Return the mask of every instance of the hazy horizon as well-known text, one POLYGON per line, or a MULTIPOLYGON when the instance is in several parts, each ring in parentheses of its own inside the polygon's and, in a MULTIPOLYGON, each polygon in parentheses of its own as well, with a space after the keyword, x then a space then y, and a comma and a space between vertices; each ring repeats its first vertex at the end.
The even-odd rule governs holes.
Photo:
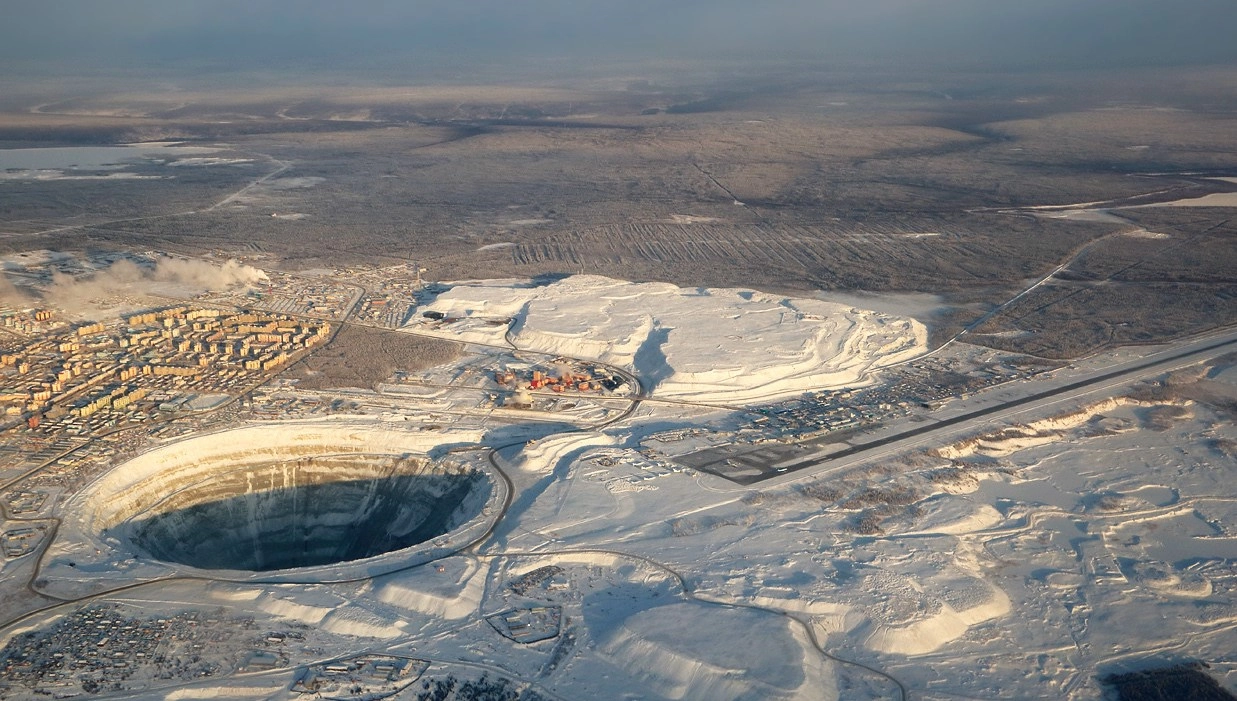
POLYGON ((583 66, 663 60, 736 62, 774 60, 941 69, 1060 70, 1218 64, 1237 62, 1237 46, 1229 37, 1237 21, 1237 3, 1221 0, 1190 0, 1172 5, 1144 0, 1097 0, 1084 5, 1058 0, 1022 5, 964 0, 875 0, 860 4, 835 0, 773 0, 758 4, 736 0, 686 0, 669 5, 648 0, 534 0, 518 4, 485 0, 463 4, 435 0, 406 4, 366 0, 345 6, 320 0, 279 0, 161 3, 148 0, 116 0, 106 3, 60 0, 31 4, 4 0, 6 22, 0 29, 0 60, 10 79, 33 73, 56 75, 129 73, 146 69, 170 74, 272 70, 290 74, 364 74, 413 67, 447 73, 509 68, 544 73, 583 66))

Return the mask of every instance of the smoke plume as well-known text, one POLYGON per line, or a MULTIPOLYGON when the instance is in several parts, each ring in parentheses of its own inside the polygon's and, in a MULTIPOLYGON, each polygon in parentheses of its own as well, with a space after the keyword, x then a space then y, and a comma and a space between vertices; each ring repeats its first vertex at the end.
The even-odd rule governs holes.
POLYGON ((89 275, 77 277, 55 272, 50 283, 43 292, 43 303, 60 309, 71 315, 93 313, 104 308, 147 303, 153 295, 175 296, 216 292, 257 283, 268 277, 261 270, 230 259, 220 267, 205 261, 166 257, 155 260, 152 265, 140 265, 129 259, 118 260, 107 268, 89 275))
POLYGON ((22 308, 30 305, 33 298, 26 292, 17 287, 3 275, 0 275, 0 305, 16 308, 22 308))
POLYGON ((260 270, 232 259, 219 266, 198 260, 166 258, 157 263, 152 275, 154 280, 172 282, 192 287, 197 287, 205 291, 215 291, 253 284, 266 280, 268 276, 260 270))

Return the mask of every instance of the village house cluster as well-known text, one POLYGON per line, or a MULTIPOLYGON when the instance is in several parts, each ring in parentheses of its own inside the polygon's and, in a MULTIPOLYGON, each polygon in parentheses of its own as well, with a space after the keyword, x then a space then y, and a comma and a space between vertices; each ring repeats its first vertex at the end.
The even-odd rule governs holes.
POLYGON ((272 312, 341 320, 347 314, 355 291, 328 278, 316 278, 292 275, 275 271, 267 271, 268 283, 239 292, 212 297, 215 303, 240 307, 258 307, 272 312))
MULTIPOLYGON (((421 676, 430 664, 426 661, 411 658, 380 655, 366 655, 360 657, 345 659, 308 667, 291 687, 291 691, 302 694, 310 694, 327 698, 383 698, 409 686, 421 676)), ((254 669, 262 669, 260 665, 254 669)))
POLYGON ((223 665, 227 651, 263 646, 252 618, 212 618, 194 610, 145 619, 127 615, 115 605, 89 606, 67 615, 46 631, 30 632, 13 637, 0 652, 0 697, 6 697, 8 691, 32 689, 55 698, 147 687, 153 680, 193 680, 231 671, 223 665))

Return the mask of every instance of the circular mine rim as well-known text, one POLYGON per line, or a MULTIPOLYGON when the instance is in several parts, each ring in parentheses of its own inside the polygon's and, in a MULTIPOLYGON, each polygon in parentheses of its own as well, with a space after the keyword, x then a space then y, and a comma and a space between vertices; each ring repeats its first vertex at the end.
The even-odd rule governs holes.
MULTIPOLYGON (((334 428, 317 426, 291 430, 283 426, 243 428, 192 437, 146 452, 109 470, 73 497, 80 535, 96 549, 100 560, 131 558, 193 576, 218 580, 310 582, 358 580, 419 565, 456 553, 483 538, 497 521, 509 487, 483 459, 451 460, 449 454, 430 455, 439 444, 462 442, 455 436, 393 429, 383 424, 334 428), (350 475, 376 493, 375 481, 394 478, 452 474, 474 475, 478 481, 466 488, 445 519, 444 530, 415 543, 400 542, 397 547, 332 561, 276 568, 201 567, 177 557, 162 557, 140 542, 139 522, 182 496, 188 507, 211 501, 199 498, 202 491, 224 482, 223 495, 233 497, 241 493, 233 487, 256 475, 262 479, 316 459, 329 465, 351 464, 350 475), (392 472, 382 470, 401 463, 416 464, 416 469, 392 472), (172 489, 158 484, 159 480, 175 482, 172 489), (451 463, 459 471, 449 473, 446 468, 451 463)), ((260 524, 249 523, 255 544, 265 533, 260 524)), ((358 523, 379 524, 374 514, 369 512, 358 523)), ((332 516, 329 508, 320 512, 313 508, 308 514, 332 516)), ((441 516, 432 512, 419 523, 441 516)), ((323 485, 347 480, 325 479, 323 485)), ((403 508, 407 505, 396 501, 391 508, 403 508)))

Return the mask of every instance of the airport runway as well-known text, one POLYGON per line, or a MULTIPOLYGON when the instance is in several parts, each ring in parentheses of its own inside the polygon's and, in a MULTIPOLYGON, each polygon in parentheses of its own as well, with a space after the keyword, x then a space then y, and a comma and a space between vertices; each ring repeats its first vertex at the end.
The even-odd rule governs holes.
POLYGON ((1229 329, 1171 344, 1153 353, 1099 368, 1085 374, 1072 373, 1044 381, 1027 381, 995 388, 956 403, 938 415, 926 417, 930 423, 882 435, 881 431, 851 440, 848 447, 824 455, 818 454, 791 464, 782 464, 762 474, 730 481, 745 485, 770 482, 786 483, 843 469, 865 462, 910 450, 928 443, 942 445, 953 439, 976 433, 986 424, 998 422, 1007 423, 1018 414, 1038 412, 1051 406, 1102 393, 1110 396, 1134 382, 1190 365, 1237 350, 1237 330, 1229 329))

